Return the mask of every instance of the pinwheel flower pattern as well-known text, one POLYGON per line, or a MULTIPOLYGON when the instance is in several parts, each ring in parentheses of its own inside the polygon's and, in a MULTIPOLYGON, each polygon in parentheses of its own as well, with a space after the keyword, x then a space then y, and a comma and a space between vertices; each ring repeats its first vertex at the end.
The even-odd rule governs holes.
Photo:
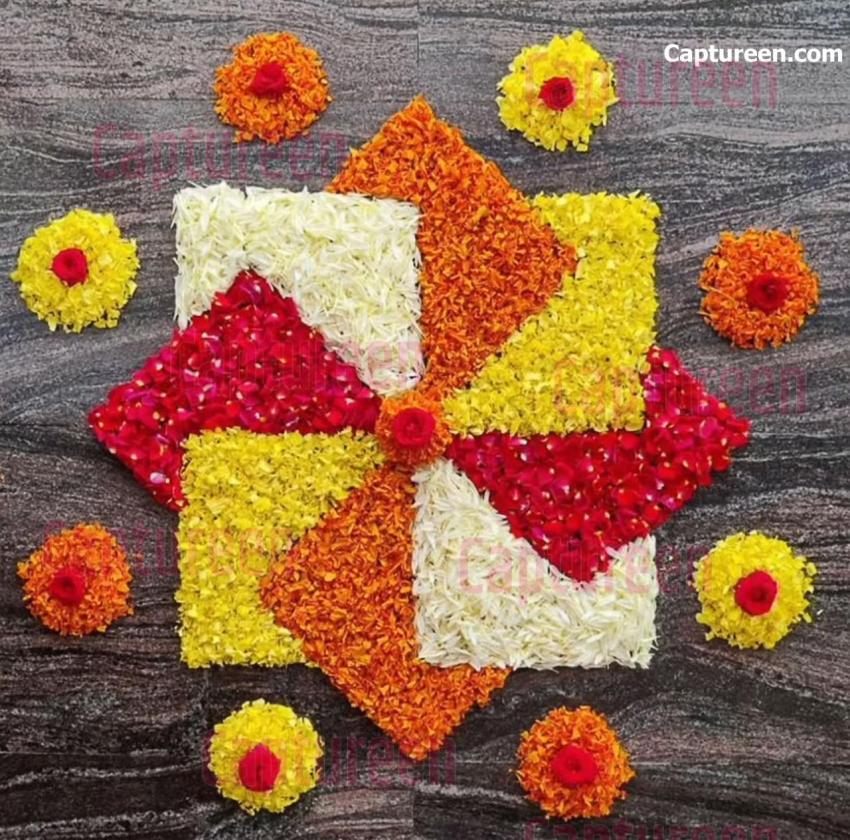
POLYGON ((747 442, 749 426, 689 375, 674 352, 655 346, 654 260, 658 207, 644 195, 523 196, 422 99, 416 99, 350 159, 324 194, 216 186, 186 189, 176 196, 178 329, 172 341, 90 415, 93 432, 160 501, 180 512, 180 612, 183 659, 192 667, 225 664, 279 665, 306 661, 320 669, 414 760, 438 748, 474 706, 485 704, 516 667, 647 665, 653 648, 656 581, 653 531, 729 465, 732 452, 747 442))

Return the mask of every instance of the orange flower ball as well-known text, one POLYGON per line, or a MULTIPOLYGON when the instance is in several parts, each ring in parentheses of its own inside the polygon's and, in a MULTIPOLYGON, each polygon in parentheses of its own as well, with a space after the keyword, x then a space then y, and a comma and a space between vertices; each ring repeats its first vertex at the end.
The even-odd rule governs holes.
POLYGON ((47 627, 63 635, 81 636, 98 631, 103 632, 115 620, 133 612, 129 602, 129 589, 132 576, 125 552, 114 536, 102 526, 95 524, 82 524, 49 537, 41 548, 18 565, 18 573, 24 582, 24 599, 29 611, 47 627))
POLYGON ((319 54, 306 46, 292 33, 264 33, 252 36, 234 48, 234 61, 217 69, 215 87, 217 98, 216 111, 222 121, 236 127, 236 142, 258 138, 273 143, 296 137, 306 130, 327 107, 331 99, 328 80, 319 54))
POLYGON ((630 757, 603 715, 585 706, 573 710, 556 708, 524 734, 518 751, 519 767, 517 775, 529 798, 540 806, 548 816, 566 819, 604 817, 609 815, 616 801, 627 796, 621 788, 636 775, 628 762, 630 757))
POLYGON ((804 260, 804 247, 795 234, 790 235, 774 230, 764 231, 750 230, 739 237, 727 232, 721 235, 720 243, 707 260, 700 278, 700 287, 707 292, 702 303, 702 313, 707 322, 719 333, 740 347, 763 349, 768 346, 778 347, 793 338, 802 327, 807 317, 816 310, 819 300, 819 280, 804 260))
POLYGON ((451 441, 452 434, 444 421, 440 402, 414 390, 399 397, 384 399, 376 426, 376 434, 389 461, 400 467, 414 468, 434 461, 442 454, 451 441))

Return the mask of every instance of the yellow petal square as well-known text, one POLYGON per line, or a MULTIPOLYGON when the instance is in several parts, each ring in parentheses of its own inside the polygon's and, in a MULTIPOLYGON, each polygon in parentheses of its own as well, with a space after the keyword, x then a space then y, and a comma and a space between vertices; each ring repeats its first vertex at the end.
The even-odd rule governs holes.
POLYGON ((180 606, 181 657, 191 667, 242 664, 276 666, 305 661, 299 640, 274 623, 272 614, 261 605, 258 584, 275 557, 287 551, 294 542, 331 512, 382 460, 376 439, 360 432, 345 432, 333 435, 303 434, 264 435, 238 429, 206 432, 188 439, 182 483, 187 502, 180 514, 178 533, 180 585, 175 598, 180 606))
POLYGON ((644 420, 643 375, 649 370, 646 356, 655 339, 655 318, 658 302, 655 287, 655 253, 659 239, 655 224, 661 209, 645 195, 572 194, 536 196, 533 203, 562 241, 574 244, 580 257, 575 277, 566 275, 561 289, 542 312, 531 318, 488 362, 469 387, 454 394, 445 404, 446 416, 454 432, 479 435, 489 430, 521 435, 642 428, 644 420))

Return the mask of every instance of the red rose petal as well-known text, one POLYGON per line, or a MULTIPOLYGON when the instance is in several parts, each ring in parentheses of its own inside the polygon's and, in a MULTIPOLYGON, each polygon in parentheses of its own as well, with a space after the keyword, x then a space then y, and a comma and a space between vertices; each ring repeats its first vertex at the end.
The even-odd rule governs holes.
POLYGON ((757 276, 747 285, 747 304, 751 307, 759 310, 767 314, 771 314, 781 308, 789 296, 790 288, 788 281, 784 277, 771 273, 765 273, 757 276))
POLYGON ((394 441, 397 445, 405 449, 416 449, 428 446, 432 439, 436 426, 436 419, 430 412, 419 407, 413 406, 402 409, 395 417, 392 424, 392 433, 394 441))
POLYGON ((85 282, 89 274, 88 261, 85 253, 80 248, 68 248, 59 252, 54 256, 51 266, 53 272, 66 286, 73 286, 85 282))
POLYGON ((249 790, 256 792, 267 792, 272 790, 281 768, 281 759, 265 745, 261 743, 252 748, 240 761, 238 769, 241 783, 249 790))
POLYGON ((757 616, 765 614, 771 610, 778 594, 778 583, 770 574, 762 570, 758 570, 739 580, 735 589, 735 596, 736 602, 741 609, 750 615, 757 616))
POLYGON ((258 96, 263 96, 271 98, 276 98, 291 88, 291 81, 284 67, 278 62, 268 62, 257 68, 250 86, 251 92, 258 96))
POLYGON ((593 783, 597 778, 599 770, 596 760, 591 752, 574 744, 570 744, 560 749, 552 759, 551 764, 552 771, 560 783, 570 787, 577 787, 581 785, 593 783))
POLYGON ((567 77, 552 77, 545 81, 540 90, 540 97, 546 106, 552 110, 561 111, 572 105, 575 100, 575 90, 572 81, 567 77))
POLYGON ((51 596, 66 606, 75 606, 82 602, 88 589, 85 573, 80 569, 71 565, 66 565, 56 571, 49 585, 49 592, 51 596))

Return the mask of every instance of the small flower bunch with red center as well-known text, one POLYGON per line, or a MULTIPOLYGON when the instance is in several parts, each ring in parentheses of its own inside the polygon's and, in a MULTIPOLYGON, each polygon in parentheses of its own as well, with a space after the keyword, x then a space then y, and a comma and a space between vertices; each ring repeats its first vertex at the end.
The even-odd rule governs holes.
POLYGON ((317 784, 323 748, 321 739, 309 719, 298 717, 290 707, 269 703, 261 699, 247 703, 216 726, 208 748, 209 766, 221 794, 238 802, 242 809, 253 814, 260 810, 281 812, 317 784))
POLYGON ((561 151, 573 147, 579 151, 586 151, 595 126, 606 124, 608 107, 617 102, 613 68, 585 38, 583 32, 575 31, 565 38, 555 35, 548 44, 532 45, 522 50, 510 64, 510 73, 499 82, 500 96, 497 100, 501 119, 506 128, 520 130, 527 139, 547 149, 561 151))
POLYGON ((308 128, 327 107, 331 99, 327 77, 319 53, 305 46, 293 33, 258 33, 235 47, 233 62, 219 68, 216 75, 215 90, 217 96, 216 111, 223 122, 236 127, 235 141, 261 139, 272 144, 298 136, 308 128))
POLYGON ((519 767, 517 775, 529 798, 538 804, 547 815, 566 819, 603 817, 609 815, 616 801, 626 796, 623 786, 635 776, 628 754, 603 715, 584 705, 574 710, 562 707, 552 711, 524 734, 518 751, 519 767))
POLYGON ((818 569, 804 557, 795 553, 785 541, 754 531, 734 534, 719 542, 696 565, 694 581, 702 608, 696 620, 708 627, 706 639, 721 638, 740 648, 773 648, 799 621, 811 622, 810 605, 807 597, 813 590, 813 579, 818 569))
POLYGON ((769 346, 778 347, 796 336, 808 316, 816 311, 819 300, 819 279, 804 260, 804 247, 795 233, 790 235, 774 230, 749 230, 739 237, 727 232, 721 235, 719 244, 707 260, 699 280, 701 288, 707 292, 702 303, 702 313, 706 321, 718 332, 738 347, 763 349, 769 346))
POLYGON ((123 309, 136 289, 135 277, 139 267, 135 241, 124 239, 113 216, 78 208, 36 230, 22 245, 17 266, 10 278, 20 286, 21 294, 30 310, 53 330, 60 326, 67 332, 79 332, 90 326, 109 328, 116 326, 123 309))
POLYGON ((19 564, 18 573, 24 582, 24 598, 30 612, 47 627, 63 635, 83 635, 105 630, 115 620, 133 612, 128 600, 132 575, 124 549, 109 531, 97 524, 82 524, 48 538, 44 545, 27 560, 19 564))

